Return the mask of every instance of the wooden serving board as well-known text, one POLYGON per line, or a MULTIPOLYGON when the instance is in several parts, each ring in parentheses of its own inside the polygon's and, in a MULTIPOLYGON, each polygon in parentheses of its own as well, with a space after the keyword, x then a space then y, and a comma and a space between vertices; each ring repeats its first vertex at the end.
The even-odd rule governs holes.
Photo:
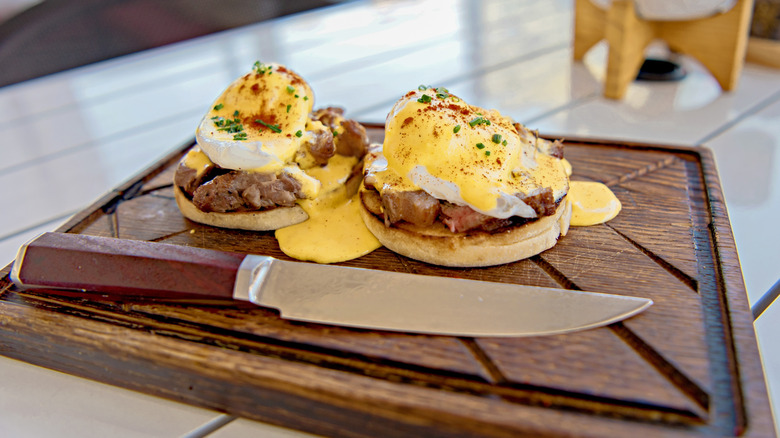
MULTIPOLYGON (((623 212, 606 225, 574 228, 552 249, 530 259, 492 268, 454 269, 433 266, 401 257, 383 248, 344 265, 412 273, 598 291, 649 297, 656 303, 641 315, 607 327, 557 336, 522 338, 463 338, 389 333, 283 321, 273 311, 231 302, 128 302, 88 296, 60 297, 41 291, 18 292, 7 279, 8 266, 0 279, 0 354, 103 382, 252 419, 325 435, 356 437, 399 436, 662 436, 773 436, 774 428, 741 272, 712 155, 705 149, 574 140, 567 140, 565 154, 574 167, 573 179, 605 181, 623 202, 623 212)), ((272 233, 245 232, 202 226, 181 217, 172 194, 172 174, 186 146, 109 194, 63 226, 59 231, 179 244, 287 258, 279 249, 272 233)), ((381 142, 382 127, 373 127, 371 137, 381 142)))

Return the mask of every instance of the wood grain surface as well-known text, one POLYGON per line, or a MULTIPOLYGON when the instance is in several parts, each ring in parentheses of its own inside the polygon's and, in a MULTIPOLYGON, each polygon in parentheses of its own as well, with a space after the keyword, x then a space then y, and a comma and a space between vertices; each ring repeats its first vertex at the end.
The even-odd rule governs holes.
MULTIPOLYGON (((568 139, 565 154, 574 167, 573 179, 601 181, 610 186, 624 205, 619 217, 604 225, 574 228, 552 249, 530 259, 497 267, 468 269, 443 268, 404 258, 383 248, 343 265, 421 274, 588 290, 653 298, 655 304, 639 316, 602 328, 564 335, 524 338, 463 338, 405 334, 332 327, 282 320, 272 311, 229 301, 121 301, 98 295, 53 296, 44 290, 18 291, 7 279, 7 266, 0 281, 0 354, 92 379, 228 413, 319 434, 350 437, 411 436, 774 436, 774 428, 740 268, 712 155, 705 149, 568 139)), ((72 219, 58 231, 270 255, 287 260, 271 233, 228 230, 205 226, 183 219, 171 193, 174 166, 189 145, 184 147, 112 192, 72 219)), ((382 127, 371 128, 372 138, 381 142, 382 127)))

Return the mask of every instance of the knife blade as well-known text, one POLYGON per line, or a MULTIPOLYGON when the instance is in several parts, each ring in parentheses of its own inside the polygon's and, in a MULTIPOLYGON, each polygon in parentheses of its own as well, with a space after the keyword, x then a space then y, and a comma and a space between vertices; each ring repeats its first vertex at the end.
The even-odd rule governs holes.
POLYGON ((652 305, 652 300, 639 297, 394 272, 281 260, 270 257, 167 244, 64 233, 45 233, 21 247, 13 265, 10 278, 19 288, 46 288, 52 291, 73 290, 144 297, 213 297, 249 301, 260 306, 278 309, 282 318, 324 324, 369 329, 441 335, 475 337, 538 336, 564 333, 604 326, 638 314, 652 305))

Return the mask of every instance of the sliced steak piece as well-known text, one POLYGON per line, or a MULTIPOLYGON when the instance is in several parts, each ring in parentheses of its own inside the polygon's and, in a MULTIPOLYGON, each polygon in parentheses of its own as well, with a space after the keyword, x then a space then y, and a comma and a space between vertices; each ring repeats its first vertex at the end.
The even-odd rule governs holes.
POLYGON ((369 142, 368 136, 364 127, 356 121, 343 119, 344 109, 336 107, 326 107, 328 108, 318 109, 312 114, 312 118, 319 121, 333 131, 337 130, 339 127, 343 127, 343 132, 335 136, 334 140, 337 153, 344 156, 350 156, 361 157, 365 155, 369 142))
POLYGON ((564 158, 564 146, 561 140, 556 140, 552 142, 544 141, 547 147, 547 151, 543 150, 546 154, 560 159, 564 158))
POLYGON ((381 197, 377 191, 370 189, 368 190, 363 190, 360 192, 361 200, 366 209, 373 214, 380 217, 384 218, 384 214, 382 210, 382 201, 381 197))
POLYGON ((550 141, 545 139, 539 139, 538 133, 534 131, 530 131, 521 124, 519 123, 514 123, 513 125, 518 134, 523 138, 533 142, 536 149, 547 155, 549 155, 561 159, 564 157, 564 146, 561 140, 550 141))
POLYGON ((552 215, 556 212, 557 206, 551 188, 545 186, 538 194, 531 196, 525 196, 520 194, 516 195, 524 202, 532 208, 533 208, 539 217, 552 215))
POLYGON ((218 176, 211 180, 200 186, 194 191, 192 200, 194 205, 199 209, 206 212, 224 212, 237 210, 244 205, 243 199, 238 189, 235 185, 236 174, 232 172, 218 176))
POLYGON ((478 212, 467 206, 462 206, 446 202, 442 202, 441 213, 441 220, 448 228, 451 232, 458 233, 475 230, 491 231, 513 224, 512 219, 501 219, 492 217, 478 212))
POLYGON ((341 108, 335 107, 328 107, 326 108, 322 108, 317 110, 312 114, 312 118, 317 120, 327 126, 332 130, 337 129, 339 125, 339 120, 341 120, 345 111, 341 108))
MULTIPOLYGON (((270 208, 278 206, 290 207, 294 205, 297 199, 303 197, 301 191, 301 186, 298 181, 286 174, 282 174, 277 177, 269 181, 246 181, 249 183, 241 193, 246 203, 254 209, 270 208)), ((250 176, 258 174, 245 174, 250 176)))
POLYGON ((208 212, 221 212, 255 210, 280 206, 291 206, 295 204, 295 200, 301 197, 300 185, 297 181, 285 174, 278 177, 274 174, 254 173, 239 171, 233 171, 218 176, 200 186, 194 191, 193 202, 200 210, 208 212))
POLYGON ((385 216, 385 222, 391 224, 397 223, 402 220, 416 225, 425 226, 429 226, 433 224, 439 215, 440 209, 439 201, 435 198, 420 189, 419 191, 389 191, 381 195, 385 216))
POLYGON ((174 174, 174 183, 184 191, 187 195, 191 197, 196 189, 205 181, 211 178, 212 174, 215 169, 215 165, 211 164, 202 172, 198 175, 197 170, 186 166, 183 162, 180 162, 174 174))
POLYGON ((353 120, 343 120, 341 124, 343 128, 343 132, 336 136, 335 140, 337 153, 344 156, 350 156, 361 157, 365 155, 369 145, 369 139, 365 129, 361 124, 353 120))
POLYGON ((315 160, 316 164, 321 165, 327 164, 328 160, 337 153, 332 132, 327 127, 323 127, 323 129, 311 131, 312 135, 311 139, 307 142, 306 147, 315 160))

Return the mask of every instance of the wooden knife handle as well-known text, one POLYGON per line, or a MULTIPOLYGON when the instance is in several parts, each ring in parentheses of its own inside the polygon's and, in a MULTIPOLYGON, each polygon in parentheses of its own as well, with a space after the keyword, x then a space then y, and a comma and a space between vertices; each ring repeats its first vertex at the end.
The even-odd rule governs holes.
POLYGON ((65 233, 45 233, 21 248, 12 268, 11 278, 19 287, 77 290, 110 294, 160 298, 211 297, 232 299, 236 275, 245 254, 226 252, 176 245, 65 233))

